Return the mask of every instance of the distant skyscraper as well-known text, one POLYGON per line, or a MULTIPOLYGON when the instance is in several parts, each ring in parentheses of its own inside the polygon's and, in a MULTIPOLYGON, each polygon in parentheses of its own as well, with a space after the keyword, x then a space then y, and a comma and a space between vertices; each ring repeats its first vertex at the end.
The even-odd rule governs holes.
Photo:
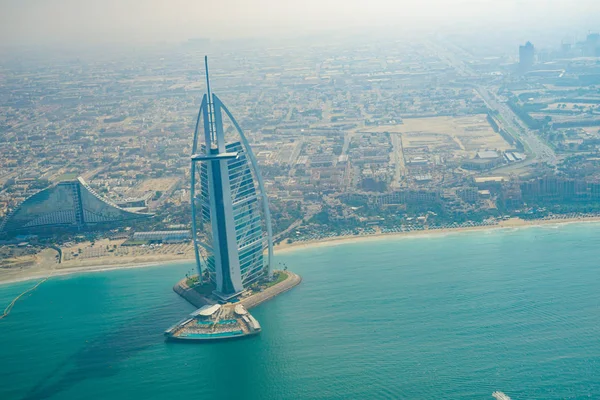
POLYGON ((526 44, 519 47, 519 73, 525 73, 531 70, 534 64, 534 47, 531 42, 528 41, 526 44))
POLYGON ((191 163, 191 181, 192 227, 197 264, 201 276, 205 267, 216 287, 215 294, 223 299, 229 299, 240 293, 249 284, 270 272, 273 249, 269 207, 261 175, 256 160, 247 140, 239 125, 230 112, 216 95, 211 93, 207 67, 207 73, 207 93, 203 97, 196 124, 193 141, 191 163), (226 143, 223 120, 223 112, 228 118, 240 139, 226 143), (199 144, 199 126, 203 126, 203 143, 199 144), (199 174, 199 196, 196 195, 196 180, 199 174), (202 242, 199 237, 201 227, 203 238, 202 242), (267 260, 263 255, 267 249, 267 260), (196 168, 199 161, 201 168, 196 168))
POLYGON ((563 41, 564 42, 561 42, 560 52, 560 56, 563 57, 567 57, 571 54, 571 50, 572 48, 571 43, 563 41))
POLYGON ((76 231, 105 228, 110 229, 132 220, 151 217, 151 214, 147 214, 127 211, 99 195, 90 188, 82 178, 74 180, 62 181, 32 195, 11 212, 0 224, 0 233, 9 235, 22 234, 51 233, 70 231, 76 231))
POLYGON ((600 56, 600 33, 591 33, 588 34, 584 43, 584 48, 583 50, 584 56, 592 57, 596 57, 600 56))

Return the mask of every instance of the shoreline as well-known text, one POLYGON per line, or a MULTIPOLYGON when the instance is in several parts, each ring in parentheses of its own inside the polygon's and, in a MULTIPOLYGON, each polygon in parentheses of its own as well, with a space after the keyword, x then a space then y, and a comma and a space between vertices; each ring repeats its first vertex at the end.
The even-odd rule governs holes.
POLYGON ((118 270, 122 270, 162 266, 166 263, 171 264, 183 264, 193 262, 194 258, 186 259, 177 258, 177 259, 138 263, 116 264, 102 264, 87 266, 80 266, 71 268, 67 268, 59 270, 53 270, 47 274, 42 274, 38 273, 26 276, 4 280, 0 280, 0 286, 40 279, 59 277, 63 276, 88 273, 103 272, 118 270))
POLYGON ((319 247, 327 247, 336 245, 366 241, 397 238, 408 238, 422 236, 456 234, 480 231, 510 229, 523 228, 532 228, 551 225, 564 225, 580 223, 600 223, 600 216, 596 217, 569 218, 561 219, 546 219, 524 220, 517 218, 512 218, 495 225, 434 229, 428 229, 405 232, 391 232, 362 235, 339 236, 298 242, 294 242, 290 244, 282 243, 274 247, 274 251, 279 254, 298 250, 319 247))
MULTIPOLYGON (((527 228, 554 225, 563 225, 579 223, 600 223, 600 216, 576 218, 524 220, 515 218, 500 222, 499 224, 481 226, 418 230, 420 231, 379 233, 364 235, 341 236, 291 243, 292 244, 282 243, 274 246, 275 255, 309 248, 326 247, 357 242, 398 238, 407 238, 431 235, 442 235, 502 229, 527 228)), ((166 258, 160 260, 140 262, 131 262, 123 264, 116 264, 108 263, 104 260, 99 260, 98 264, 86 266, 76 266, 71 268, 51 269, 46 273, 42 273, 38 270, 30 274, 24 272, 22 276, 3 279, 0 275, 0 286, 40 279, 64 276, 83 273, 104 272, 116 270, 152 267, 168 264, 181 264, 195 262, 194 258, 173 257, 172 259, 166 258)))

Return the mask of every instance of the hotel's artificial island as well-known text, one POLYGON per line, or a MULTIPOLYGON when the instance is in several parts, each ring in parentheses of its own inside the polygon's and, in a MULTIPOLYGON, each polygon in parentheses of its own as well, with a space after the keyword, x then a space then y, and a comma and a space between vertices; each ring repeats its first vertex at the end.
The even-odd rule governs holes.
POLYGON ((273 246, 270 211, 262 177, 256 159, 242 130, 232 114, 216 95, 211 93, 207 67, 207 93, 203 96, 194 131, 191 161, 191 187, 192 232, 198 274, 181 280, 174 287, 175 291, 198 309, 164 333, 169 340, 199 341, 236 338, 258 334, 261 330, 260 323, 249 313, 249 309, 299 284, 301 280, 299 276, 288 271, 273 271, 273 246), (204 135, 199 136, 200 129, 204 135))

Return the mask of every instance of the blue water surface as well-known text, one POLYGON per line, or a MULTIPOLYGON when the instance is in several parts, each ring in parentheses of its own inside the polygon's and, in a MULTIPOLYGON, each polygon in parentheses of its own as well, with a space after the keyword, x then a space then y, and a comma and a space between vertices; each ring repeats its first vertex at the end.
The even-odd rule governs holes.
MULTIPOLYGON (((495 230, 443 235, 435 234, 409 238, 389 238, 282 252, 276 259, 304 277, 301 285, 252 311, 264 330, 257 336, 237 341, 195 344, 165 343, 161 332, 195 309, 172 292, 172 287, 192 266, 180 264, 53 278, 19 301, 8 318, 0 321, 0 399, 295 399, 491 399, 492 391, 501 390, 514 399, 600 399, 600 224, 580 224, 508 230, 495 230)), ((0 286, 0 308, 34 282, 0 286)))

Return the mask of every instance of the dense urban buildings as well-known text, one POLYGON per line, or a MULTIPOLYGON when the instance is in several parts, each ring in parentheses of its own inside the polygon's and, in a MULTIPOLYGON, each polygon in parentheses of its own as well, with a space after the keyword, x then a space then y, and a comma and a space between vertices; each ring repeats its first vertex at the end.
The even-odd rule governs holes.
MULTIPOLYGON (((181 46, 155 47, 111 55, 81 54, 76 61, 67 56, 39 59, 32 55, 0 64, 3 87, 0 97, 0 215, 4 218, 32 195, 67 178, 81 175, 95 192, 121 207, 155 215, 153 219, 127 220, 119 231, 99 229, 97 234, 64 240, 90 243, 80 248, 73 242, 65 254, 91 255, 173 251, 185 258, 194 254, 186 247, 139 248, 149 241, 132 239, 135 232, 191 230, 190 155, 204 153, 201 142, 193 152, 189 137, 205 86, 198 68, 207 52, 219 73, 212 76, 212 83, 244 129, 247 147, 226 115, 222 115, 226 152, 239 152, 240 171, 254 168, 246 148, 250 145, 263 176, 263 186, 272 212, 273 242, 304 240, 313 237, 406 229, 425 229, 452 224, 493 223, 511 215, 525 218, 550 217, 557 214, 600 211, 594 188, 600 183, 600 69, 597 58, 598 34, 587 32, 579 38, 548 45, 524 45, 521 52, 516 41, 492 42, 458 35, 395 37, 380 35, 282 41, 277 44, 193 41, 181 46), (575 194, 551 195, 528 182, 541 180, 577 181, 575 194), (99 239, 112 241, 99 250, 99 239), (116 244, 114 253, 105 249, 116 244)), ((203 242, 211 233, 212 225, 198 212, 198 239, 203 242)), ((196 196, 202 198, 201 177, 207 161, 198 163, 196 196)), ((257 255, 247 277, 259 275, 260 262, 257 255)), ((258 190, 260 203, 243 207, 263 210, 262 190, 258 190)))

